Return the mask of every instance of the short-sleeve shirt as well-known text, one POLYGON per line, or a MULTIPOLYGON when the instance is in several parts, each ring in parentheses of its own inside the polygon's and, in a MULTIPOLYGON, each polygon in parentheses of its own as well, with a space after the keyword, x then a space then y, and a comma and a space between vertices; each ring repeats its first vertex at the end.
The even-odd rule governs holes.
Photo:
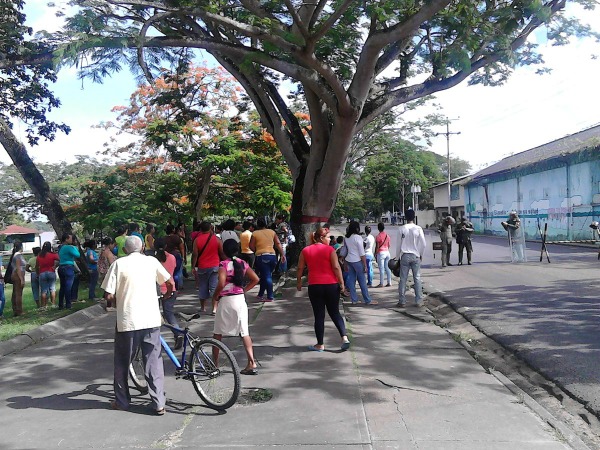
POLYGON ((224 242, 229 239, 233 239, 237 242, 239 243, 240 239, 238 235, 235 231, 231 230, 223 230, 221 234, 221 240, 224 242))
POLYGON ((390 238, 388 234, 383 231, 377 235, 377 236, 375 240, 377 245, 378 245, 378 252, 389 251, 390 245, 390 238))
POLYGON ((161 327, 161 316, 156 291, 156 284, 161 285, 170 279, 170 275, 156 258, 136 252, 116 260, 110 267, 101 287, 108 293, 115 295, 117 308, 117 331, 122 332, 161 327))
POLYGON ((219 251, 219 244, 218 239, 211 231, 206 233, 200 233, 194 241, 198 251, 198 259, 196 265, 199 269, 204 269, 218 267, 220 262, 219 251), (206 245, 208 238, 210 240, 206 245))
POLYGON ((117 255, 118 257, 122 257, 126 256, 126 254, 124 250, 125 240, 126 240, 126 236, 120 235, 115 238, 115 242, 117 247, 117 255))
POLYGON ((75 246, 67 244, 63 244, 60 248, 58 254, 60 262, 60 265, 75 265, 75 260, 80 257, 80 252, 75 246))
POLYGON ((365 255, 372 256, 374 256, 375 244, 375 238, 370 234, 364 238, 365 247, 364 245, 365 253, 365 255))
POLYGON ((87 249, 86 252, 86 261, 89 269, 92 270, 97 270, 98 258, 98 253, 95 251, 91 249, 87 249))
POLYGON ((269 229, 261 229, 253 231, 253 236, 255 240, 256 249, 255 252, 257 256, 264 254, 275 254, 274 245, 274 239, 276 234, 274 230, 269 229))
MULTIPOLYGON (((166 262, 161 262, 162 266, 166 269, 170 276, 173 277, 176 266, 176 260, 175 256, 165 251, 166 258, 166 262)), ((160 285, 160 290, 161 294, 165 294, 167 291, 166 283, 164 283, 160 285)))
MULTIPOLYGON (((243 287, 237 286, 233 284, 234 268, 233 261, 229 259, 227 260, 221 261, 219 267, 226 271, 226 284, 222 290, 220 295, 235 295, 244 293, 243 287)), ((243 273, 245 274, 249 266, 246 262, 240 259, 237 259, 237 263, 238 262, 243 264, 243 273)))
POLYGON ((251 249, 249 248, 249 244, 252 237, 252 232, 249 230, 245 230, 245 231, 241 233, 240 238, 241 248, 241 252, 245 254, 251 254, 253 253, 251 249))
POLYGON ((338 282, 337 278, 334 273, 331 264, 331 253, 335 253, 335 249, 331 246, 322 244, 315 244, 305 247, 302 251, 305 262, 308 268, 308 285, 325 284, 337 284, 338 282))
POLYGON ((54 266, 55 262, 59 260, 58 254, 51 252, 47 252, 44 256, 38 255, 37 258, 37 262, 38 268, 40 273, 47 272, 54 272, 55 268, 54 266))
POLYGON ((345 239, 345 244, 347 247, 348 253, 345 259, 348 263, 359 262, 362 256, 365 256, 364 246, 362 237, 357 234, 352 234, 350 237, 345 239))

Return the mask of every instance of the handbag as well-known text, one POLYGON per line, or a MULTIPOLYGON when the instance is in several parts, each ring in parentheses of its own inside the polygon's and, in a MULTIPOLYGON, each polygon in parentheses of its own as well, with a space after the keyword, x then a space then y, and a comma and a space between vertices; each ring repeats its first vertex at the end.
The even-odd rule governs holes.
POLYGON ((394 276, 399 277, 400 275, 400 262, 398 258, 393 258, 388 261, 388 267, 392 272, 394 276))
POLYGON ((9 262, 4 275, 4 283, 7 284, 12 284, 12 280, 11 280, 13 269, 12 267, 13 255, 10 256, 9 262))
POLYGON ((342 247, 340 247, 338 251, 338 255, 343 258, 347 257, 348 253, 348 249, 344 238, 344 243, 342 247))

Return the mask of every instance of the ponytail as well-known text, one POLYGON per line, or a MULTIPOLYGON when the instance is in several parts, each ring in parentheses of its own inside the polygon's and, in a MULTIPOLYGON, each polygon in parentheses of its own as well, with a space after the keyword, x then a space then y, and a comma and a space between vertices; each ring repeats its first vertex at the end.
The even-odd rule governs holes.
POLYGON ((243 287, 244 281, 244 274, 245 274, 243 261, 238 259, 237 257, 233 257, 232 260, 233 264, 234 272, 232 279, 233 284, 238 287, 243 287))

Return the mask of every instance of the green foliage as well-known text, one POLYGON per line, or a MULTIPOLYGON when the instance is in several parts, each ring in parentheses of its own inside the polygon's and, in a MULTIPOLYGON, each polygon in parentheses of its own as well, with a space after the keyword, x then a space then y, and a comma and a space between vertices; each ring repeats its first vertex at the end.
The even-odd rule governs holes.
POLYGON ((40 136, 49 140, 53 139, 57 131, 70 132, 69 126, 49 120, 45 115, 53 109, 59 107, 60 101, 53 95, 48 86, 56 81, 56 74, 49 65, 37 65, 27 66, 17 63, 31 57, 48 52, 49 48, 42 42, 37 42, 29 38, 33 31, 25 25, 25 17, 21 11, 24 4, 23 0, 10 1, 0 1, 0 63, 2 63, 0 70, 0 118, 12 126, 12 119, 18 119, 26 123, 25 131, 28 142, 32 145, 38 144, 40 136))

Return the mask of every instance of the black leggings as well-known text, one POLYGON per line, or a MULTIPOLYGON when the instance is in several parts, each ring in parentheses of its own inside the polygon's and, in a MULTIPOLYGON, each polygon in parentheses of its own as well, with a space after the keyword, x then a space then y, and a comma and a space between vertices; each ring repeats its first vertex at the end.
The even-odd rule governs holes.
POLYGON ((340 288, 338 284, 318 284, 309 286, 308 291, 315 319, 314 324, 315 333, 317 340, 317 345, 323 345, 325 313, 326 308, 329 315, 339 332, 341 337, 346 335, 345 323, 339 311, 340 288))

